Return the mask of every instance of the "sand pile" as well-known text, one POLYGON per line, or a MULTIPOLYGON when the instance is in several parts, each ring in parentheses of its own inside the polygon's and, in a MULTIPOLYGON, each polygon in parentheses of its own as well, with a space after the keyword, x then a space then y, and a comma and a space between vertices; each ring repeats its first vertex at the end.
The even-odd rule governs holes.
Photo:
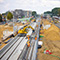
POLYGON ((60 33, 60 29, 56 26, 53 24, 52 23, 51 27, 46 30, 45 28, 44 30, 45 32, 43 33, 47 33, 52 30, 58 32, 56 33, 60 33))
POLYGON ((46 30, 45 29, 44 35, 47 40, 60 40, 60 31, 58 27, 56 27, 53 23, 50 28, 46 30))
POLYGON ((48 40, 60 40, 60 34, 57 32, 53 30, 49 31, 49 32, 45 34, 45 38, 48 40))
POLYGON ((47 41, 48 40, 60 40, 60 29, 58 27, 51 23, 48 23, 50 22, 46 20, 42 20, 43 24, 46 25, 50 24, 52 26, 47 29, 43 29, 43 28, 42 26, 41 28, 42 30, 39 32, 44 33, 44 35, 47 41))

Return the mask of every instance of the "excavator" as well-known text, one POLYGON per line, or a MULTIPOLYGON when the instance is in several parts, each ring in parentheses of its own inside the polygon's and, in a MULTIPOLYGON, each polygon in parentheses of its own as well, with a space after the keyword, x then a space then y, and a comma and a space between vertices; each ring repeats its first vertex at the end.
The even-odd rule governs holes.
POLYGON ((31 28, 33 31, 34 32, 35 31, 32 27, 28 25, 29 26, 25 25, 27 26, 24 26, 24 28, 19 30, 18 33, 19 34, 21 35, 19 36, 25 36, 23 35, 27 36, 25 35, 29 32, 27 32, 27 28, 31 28))

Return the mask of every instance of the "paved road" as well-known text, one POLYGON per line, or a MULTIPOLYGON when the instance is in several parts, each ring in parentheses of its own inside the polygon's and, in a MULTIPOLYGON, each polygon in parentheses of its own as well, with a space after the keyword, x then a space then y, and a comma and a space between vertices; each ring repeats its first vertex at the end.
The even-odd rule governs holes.
POLYGON ((60 27, 60 22, 56 24, 55 24, 59 29, 60 27))

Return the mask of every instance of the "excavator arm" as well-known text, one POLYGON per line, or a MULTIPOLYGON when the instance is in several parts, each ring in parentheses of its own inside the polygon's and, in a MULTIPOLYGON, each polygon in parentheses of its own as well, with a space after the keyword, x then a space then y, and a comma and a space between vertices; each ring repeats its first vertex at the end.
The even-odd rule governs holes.
POLYGON ((30 26, 25 26, 24 28, 19 30, 18 33, 27 33, 26 30, 28 28, 30 28, 34 31, 32 32, 36 31, 30 26))
POLYGON ((27 27, 30 28, 33 30, 35 30, 30 26, 27 27))
POLYGON ((27 26, 25 27, 24 27, 22 31, 24 32, 27 28, 32 28, 30 29, 34 30, 31 26, 27 26))

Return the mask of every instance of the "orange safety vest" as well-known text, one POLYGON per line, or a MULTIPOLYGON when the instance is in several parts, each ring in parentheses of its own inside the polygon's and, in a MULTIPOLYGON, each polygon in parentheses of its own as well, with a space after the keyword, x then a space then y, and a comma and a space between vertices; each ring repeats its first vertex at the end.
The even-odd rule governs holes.
POLYGON ((37 40, 37 37, 35 37, 35 40, 37 40))
POLYGON ((30 39, 28 36, 28 41, 30 39))
POLYGON ((29 42, 27 46, 30 47, 30 43, 29 42))

